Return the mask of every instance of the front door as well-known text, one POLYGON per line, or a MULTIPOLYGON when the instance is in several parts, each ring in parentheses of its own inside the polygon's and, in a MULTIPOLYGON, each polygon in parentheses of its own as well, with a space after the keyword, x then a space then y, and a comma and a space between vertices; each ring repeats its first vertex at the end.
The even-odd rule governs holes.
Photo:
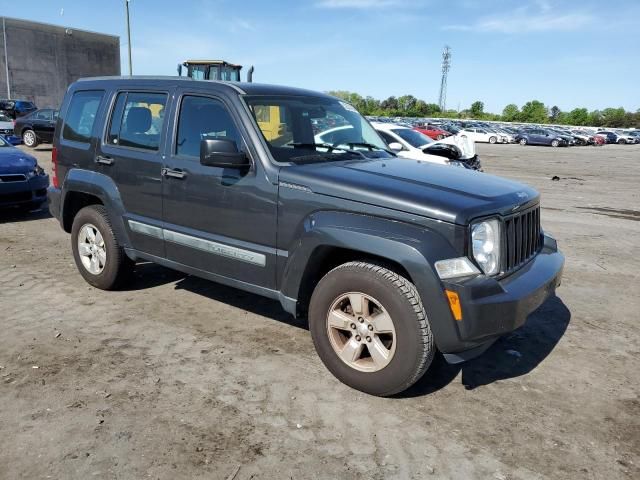
POLYGON ((267 288, 275 289, 277 187, 268 180, 259 162, 248 147, 238 119, 221 99, 185 91, 177 104, 176 124, 173 129, 173 146, 166 156, 163 185, 163 210, 165 246, 168 259, 199 270, 267 288), (251 168, 240 169, 205 166, 200 163, 200 144, 202 139, 231 139, 240 151, 246 152, 252 163, 251 168))
POLYGON ((123 91, 115 92, 105 136, 99 146, 95 159, 98 169, 115 180, 122 201, 124 220, 133 247, 140 251, 164 258, 164 243, 162 233, 162 149, 164 133, 164 111, 170 92, 149 90, 147 91, 123 91))

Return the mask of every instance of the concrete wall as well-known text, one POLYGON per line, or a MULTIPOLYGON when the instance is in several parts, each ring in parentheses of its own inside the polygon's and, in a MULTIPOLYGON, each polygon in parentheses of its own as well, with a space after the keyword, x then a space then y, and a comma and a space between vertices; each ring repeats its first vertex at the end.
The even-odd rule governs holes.
POLYGON ((39 108, 50 107, 58 108, 68 85, 81 77, 109 75, 120 75, 120 52, 119 37, 51 25, 0 17, 0 98, 7 98, 7 82, 4 39, 5 35, 9 70, 11 98, 33 100, 39 108), (5 25, 4 36, 2 30, 2 19, 5 25))

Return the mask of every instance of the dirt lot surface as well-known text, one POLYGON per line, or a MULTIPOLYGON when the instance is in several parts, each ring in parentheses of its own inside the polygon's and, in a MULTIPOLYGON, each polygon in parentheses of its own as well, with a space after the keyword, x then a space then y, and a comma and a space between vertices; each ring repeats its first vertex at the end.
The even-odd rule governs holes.
MULTIPOLYGON (((496 145, 478 147, 486 171, 530 183, 542 192, 543 227, 557 238, 567 258, 563 283, 557 295, 531 316, 523 328, 497 342, 485 355, 458 368, 438 361, 415 387, 398 398, 384 399, 367 396, 342 385, 329 374, 315 354, 305 323, 291 319, 275 302, 151 265, 138 265, 135 281, 127 291, 105 292, 89 287, 77 272, 71 256, 69 237, 45 211, 22 215, 2 213, 0 221, 0 479, 78 478, 327 479, 345 478, 620 479, 640 478, 640 145, 561 149, 496 145)), ((49 168, 50 151, 42 146, 36 153, 44 167, 49 168)))

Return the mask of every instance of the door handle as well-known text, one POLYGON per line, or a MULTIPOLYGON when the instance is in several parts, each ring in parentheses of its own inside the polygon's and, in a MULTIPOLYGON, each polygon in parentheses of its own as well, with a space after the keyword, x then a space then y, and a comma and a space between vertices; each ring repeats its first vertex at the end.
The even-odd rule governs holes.
POLYGON ((161 171, 161 174, 166 177, 174 178, 179 179, 183 179, 186 177, 186 173, 182 170, 176 169, 163 168, 161 171))
POLYGON ((112 165, 114 164, 114 160, 113 158, 100 155, 99 155, 95 157, 95 162, 99 164, 106 165, 112 165))

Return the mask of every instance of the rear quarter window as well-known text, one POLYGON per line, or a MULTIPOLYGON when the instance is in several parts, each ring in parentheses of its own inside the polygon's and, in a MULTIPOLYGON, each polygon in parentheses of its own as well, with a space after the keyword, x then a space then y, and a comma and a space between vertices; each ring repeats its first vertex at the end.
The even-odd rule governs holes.
POLYGON ((99 91, 79 91, 74 93, 65 117, 62 132, 63 139, 84 143, 89 143, 90 141, 98 109, 101 101, 104 95, 104 91, 99 91))

